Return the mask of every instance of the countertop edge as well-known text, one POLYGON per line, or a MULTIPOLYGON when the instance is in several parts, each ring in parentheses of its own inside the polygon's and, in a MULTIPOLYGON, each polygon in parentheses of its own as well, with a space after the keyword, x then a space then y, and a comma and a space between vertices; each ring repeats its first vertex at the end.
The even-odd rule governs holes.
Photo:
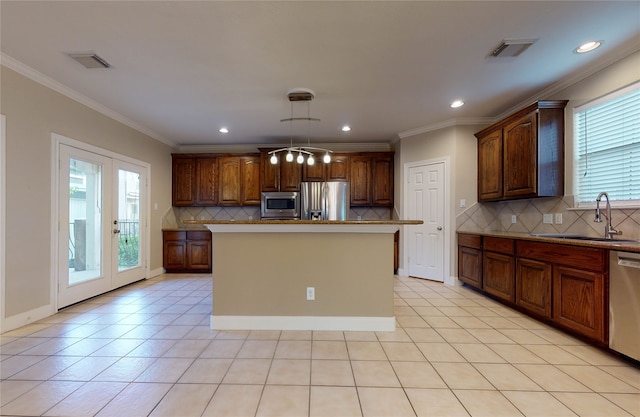
POLYGON ((492 237, 507 238, 521 240, 568 245, 622 251, 640 253, 640 241, 636 242, 615 242, 615 238, 610 242, 582 240, 567 238, 561 238, 538 236, 533 236, 527 233, 508 232, 466 231, 457 230, 456 234, 465 234, 492 237))

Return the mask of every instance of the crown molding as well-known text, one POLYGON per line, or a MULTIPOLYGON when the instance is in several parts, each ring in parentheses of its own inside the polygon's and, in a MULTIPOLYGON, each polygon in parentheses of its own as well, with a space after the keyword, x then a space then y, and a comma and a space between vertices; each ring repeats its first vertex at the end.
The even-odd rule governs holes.
MULTIPOLYGON (((291 143, 271 143, 267 144, 264 143, 260 144, 219 144, 197 145, 190 145, 178 146, 175 148, 177 152, 182 153, 248 153, 257 152, 259 148, 276 148, 289 147, 291 143)), ((386 152, 391 151, 391 145, 388 143, 315 143, 314 141, 313 146, 325 148, 337 152, 386 152)))
POLYGON ((129 119, 115 111, 47 76, 4 53, 0 53, 0 65, 4 66, 38 83, 59 93, 104 115, 154 139, 172 147, 176 144, 164 138, 155 132, 129 119))
POLYGON ((474 118, 457 118, 446 120, 445 121, 414 129, 403 131, 398 133, 398 138, 402 139, 438 130, 449 127, 468 125, 490 125, 499 119, 494 118, 478 117, 474 118))

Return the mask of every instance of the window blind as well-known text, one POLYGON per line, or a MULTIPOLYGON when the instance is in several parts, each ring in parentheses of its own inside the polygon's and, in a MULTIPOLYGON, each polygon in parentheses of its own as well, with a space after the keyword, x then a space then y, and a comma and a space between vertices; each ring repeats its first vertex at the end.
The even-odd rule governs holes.
POLYGON ((640 201, 640 82, 625 90, 623 94, 613 94, 594 104, 577 109, 574 117, 576 152, 577 159, 576 172, 577 196, 578 202, 593 202, 600 192, 606 191, 612 201, 640 201))

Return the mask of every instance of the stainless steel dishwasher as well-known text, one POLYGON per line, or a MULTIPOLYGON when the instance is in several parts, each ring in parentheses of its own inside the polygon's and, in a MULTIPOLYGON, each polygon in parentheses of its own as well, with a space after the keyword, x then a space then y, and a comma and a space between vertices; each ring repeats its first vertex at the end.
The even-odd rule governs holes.
POLYGON ((636 360, 640 360, 640 253, 610 251, 610 272, 609 329, 609 348, 636 360))

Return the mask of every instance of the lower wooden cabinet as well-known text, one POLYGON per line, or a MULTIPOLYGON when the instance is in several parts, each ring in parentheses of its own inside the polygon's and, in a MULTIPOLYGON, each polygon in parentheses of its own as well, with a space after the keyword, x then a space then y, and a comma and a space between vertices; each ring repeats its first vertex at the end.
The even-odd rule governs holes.
POLYGON ((163 231, 163 267, 168 272, 200 272, 207 273, 211 272, 212 268, 211 258, 212 254, 211 239, 211 231, 163 231))
POLYGON ((553 306, 553 321, 583 335, 603 342, 607 341, 605 328, 608 322, 605 309, 605 278, 603 273, 561 266, 556 266, 554 271, 553 306))
POLYGON ((458 277, 461 281, 478 289, 482 289, 482 274, 483 270, 482 263, 483 259, 482 252, 481 237, 476 235, 458 234, 458 277))
POLYGON ((547 263, 529 259, 518 259, 516 267, 516 304, 527 311, 544 318, 551 318, 552 306, 551 302, 552 288, 552 265, 547 263))
POLYGON ((515 272, 514 241, 509 239, 490 237, 483 238, 483 290, 492 295, 503 300, 511 302, 515 301, 515 272))
POLYGON ((460 233, 458 237, 458 277, 461 281, 535 317, 604 346, 608 343, 608 282, 609 259, 607 250, 598 248, 484 236, 460 233))

